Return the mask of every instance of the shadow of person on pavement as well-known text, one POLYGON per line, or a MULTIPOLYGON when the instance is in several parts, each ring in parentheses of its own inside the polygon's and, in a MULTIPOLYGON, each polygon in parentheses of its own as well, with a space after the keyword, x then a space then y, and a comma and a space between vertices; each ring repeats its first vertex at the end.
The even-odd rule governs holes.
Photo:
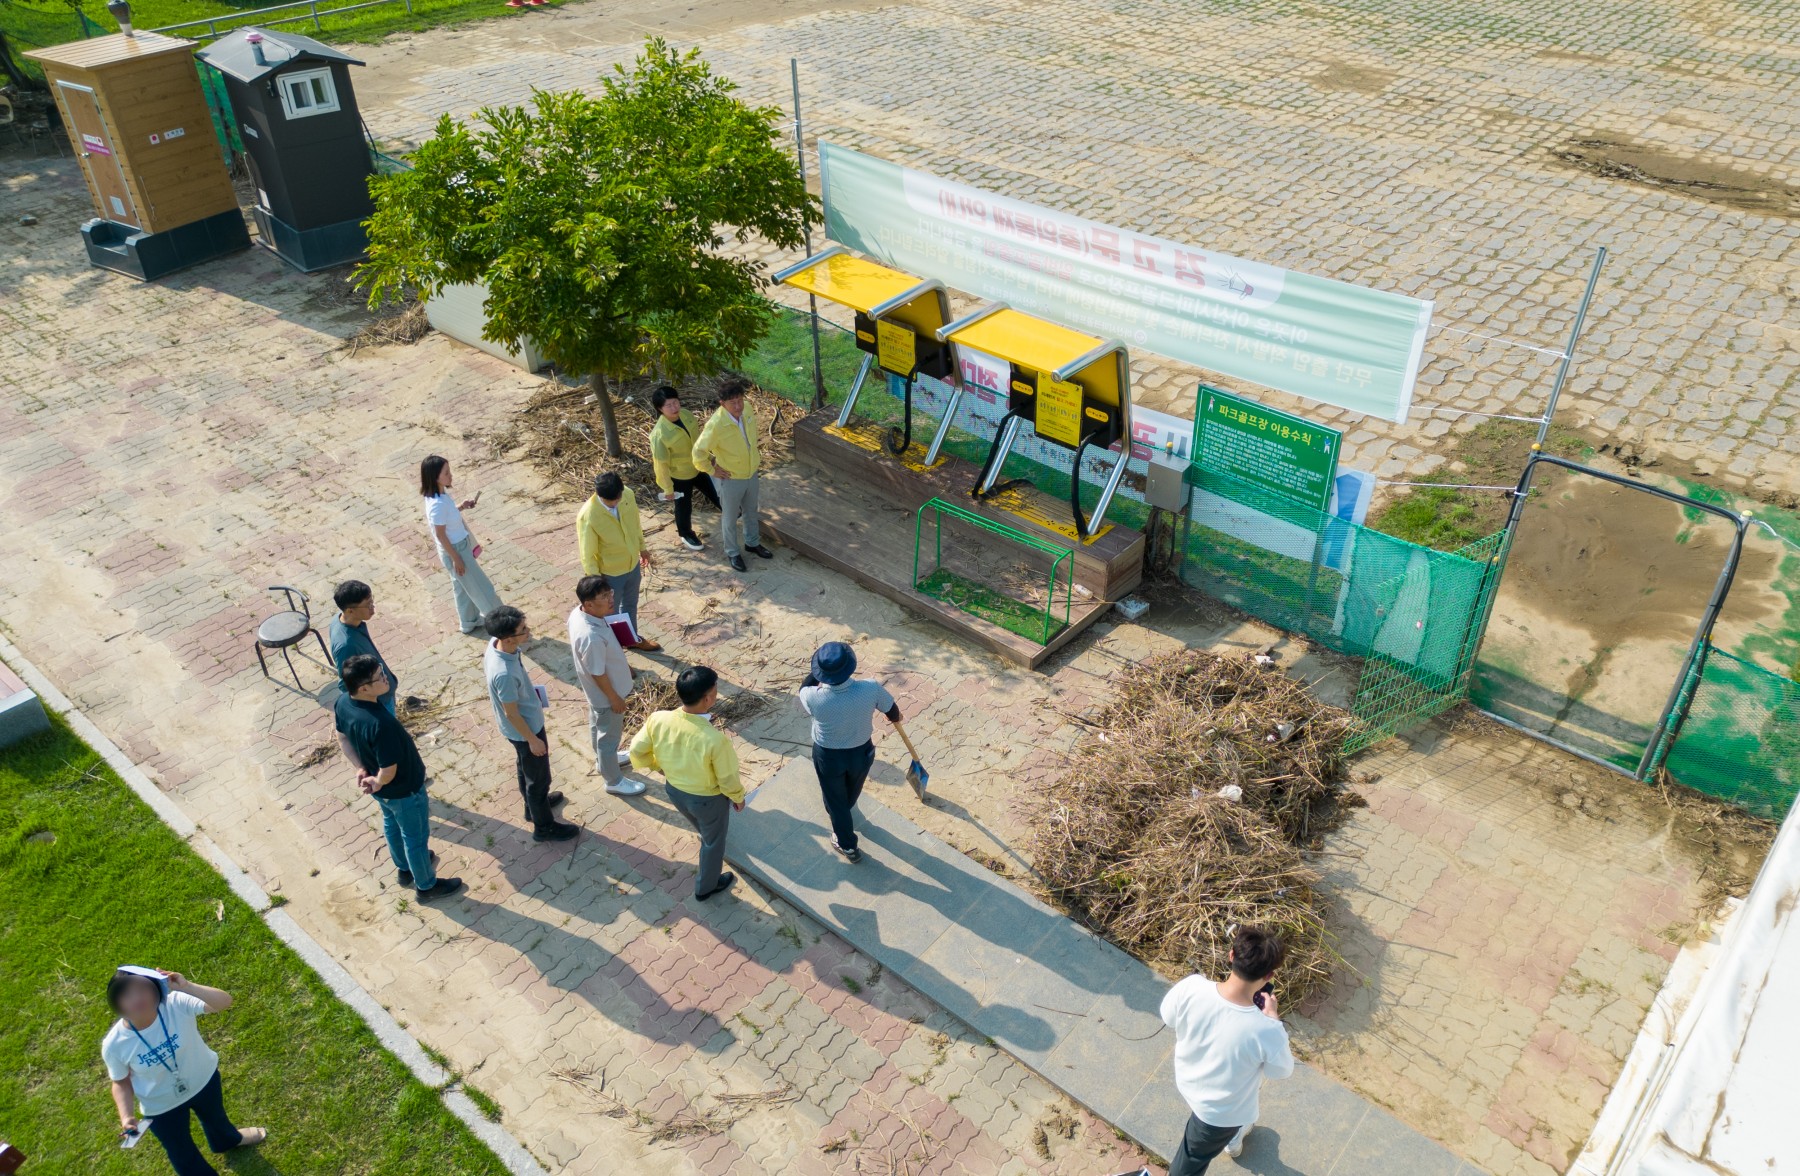
MULTIPOLYGON (((692 886, 693 865, 673 862, 585 827, 580 837, 564 843, 534 843, 528 826, 512 824, 444 801, 435 802, 438 817, 450 830, 434 829, 434 838, 493 856, 510 890, 595 926, 609 926, 637 906, 636 915, 653 924, 686 913, 684 900, 668 892, 692 886), (590 881, 623 878, 634 873, 645 880, 644 894, 633 895, 590 881), (562 861, 570 880, 565 885, 547 876, 562 861), (652 911, 641 910, 648 894, 652 911)), ((593 938, 567 931, 560 921, 546 921, 464 893, 435 905, 434 911, 472 933, 517 948, 551 987, 577 993, 594 1009, 623 1027, 665 1044, 687 1044, 707 1053, 724 1047, 714 1040, 725 1026, 703 1006, 672 1007, 658 988, 593 938)))
MULTIPOLYGON (((1289 1165, 1280 1156, 1282 1134, 1271 1127, 1257 1125, 1245 1138, 1243 1152, 1235 1161, 1236 1167, 1257 1176, 1316 1176, 1289 1165)), ((1218 1170, 1216 1161, 1214 1170, 1218 1170)))
POLYGON ((832 918, 847 930, 843 937, 861 953, 891 965, 911 987, 1009 1048, 1031 1051, 1049 1050, 1057 1038, 1047 1020, 1006 1002, 1004 986, 982 984, 979 992, 917 957, 929 945, 919 944, 912 952, 902 945, 909 929, 882 921, 876 902, 882 894, 902 892, 938 911, 949 925, 970 926, 970 913, 979 907, 980 937, 1003 951, 1028 954, 1045 932, 1041 918, 1013 893, 993 885, 971 889, 966 876, 898 841, 879 827, 865 827, 858 833, 867 846, 862 861, 851 866, 827 851, 828 826, 801 821, 777 809, 755 812, 747 837, 782 852, 817 855, 816 863, 785 863, 807 888, 822 889, 832 918))

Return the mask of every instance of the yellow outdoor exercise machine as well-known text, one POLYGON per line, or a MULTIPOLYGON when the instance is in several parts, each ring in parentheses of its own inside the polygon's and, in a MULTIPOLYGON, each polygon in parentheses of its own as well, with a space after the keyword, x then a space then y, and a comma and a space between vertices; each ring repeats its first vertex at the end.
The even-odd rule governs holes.
MULTIPOLYGON (((775 280, 853 310, 856 347, 866 353, 838 418, 839 428, 847 426, 864 382, 872 366, 879 366, 887 376, 890 391, 903 403, 903 426, 889 431, 887 446, 894 455, 903 455, 911 445, 913 383, 920 374, 948 380, 956 371, 952 350, 939 336, 950 317, 947 293, 941 282, 912 275, 853 256, 839 244, 774 274, 775 280)), ((954 401, 937 431, 924 464, 934 464, 955 408, 954 401)))
MULTIPOLYGON (((990 495, 1021 428, 1028 423, 1041 440, 1073 451, 1070 502, 1077 535, 1082 541, 1098 530, 1126 470, 1130 432, 1130 377, 1128 355, 1124 344, 1075 331, 994 301, 938 330, 939 340, 995 357, 1009 366, 1007 411, 999 424, 986 461, 971 492, 978 500, 990 495), (1083 516, 1080 500, 1082 458, 1089 445, 1103 451, 1125 439, 1124 445, 1094 507, 1091 521, 1083 516)), ((945 421, 953 419, 962 389, 956 388, 945 421)))

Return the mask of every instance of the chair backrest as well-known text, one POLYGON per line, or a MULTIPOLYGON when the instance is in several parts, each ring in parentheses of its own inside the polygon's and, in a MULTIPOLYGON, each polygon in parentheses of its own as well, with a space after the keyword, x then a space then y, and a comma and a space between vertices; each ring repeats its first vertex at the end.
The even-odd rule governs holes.
POLYGON ((310 613, 307 594, 300 590, 286 585, 274 585, 267 588, 271 593, 280 592, 286 594, 288 606, 290 611, 300 612, 310 620, 310 613), (298 606, 294 603, 297 596, 299 602, 298 606))
POLYGON ((4 96, 0 96, 0 126, 9 125, 15 121, 15 113, 11 101, 4 96))

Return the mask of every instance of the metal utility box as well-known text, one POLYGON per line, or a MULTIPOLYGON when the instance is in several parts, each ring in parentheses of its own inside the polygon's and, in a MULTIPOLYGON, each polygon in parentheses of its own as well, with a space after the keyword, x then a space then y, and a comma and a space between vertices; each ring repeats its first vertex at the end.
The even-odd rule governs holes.
POLYGON ((41 65, 85 174, 99 216, 81 227, 91 263, 147 280, 250 246, 248 232, 223 163, 194 61, 195 42, 148 32, 103 36, 25 53, 41 65))
POLYGON ((372 158, 351 83, 349 67, 364 64, 310 37, 249 27, 231 32, 202 51, 199 58, 222 74, 257 193, 253 212, 263 243, 300 270, 309 272, 361 258, 368 248, 363 223, 374 210, 367 183, 373 172, 372 158))
POLYGON ((1180 514, 1187 508, 1189 491, 1185 479, 1190 462, 1152 451, 1147 464, 1145 499, 1153 507, 1180 514))

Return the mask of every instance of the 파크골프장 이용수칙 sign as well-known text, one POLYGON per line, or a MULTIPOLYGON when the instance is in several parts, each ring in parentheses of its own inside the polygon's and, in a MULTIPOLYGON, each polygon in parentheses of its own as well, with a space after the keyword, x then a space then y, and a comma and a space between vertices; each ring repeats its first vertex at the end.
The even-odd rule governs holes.
POLYGON ((1230 394, 1201 385, 1196 415, 1194 461, 1200 468, 1261 486, 1320 511, 1328 509, 1341 441, 1338 431, 1230 394))

